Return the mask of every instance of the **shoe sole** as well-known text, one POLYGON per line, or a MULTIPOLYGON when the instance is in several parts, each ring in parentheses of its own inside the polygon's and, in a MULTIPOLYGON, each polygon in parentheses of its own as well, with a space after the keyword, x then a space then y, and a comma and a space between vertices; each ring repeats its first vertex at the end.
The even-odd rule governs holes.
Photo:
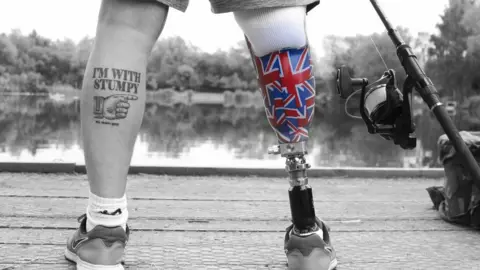
MULTIPOLYGON (((316 270, 316 268, 306 268, 302 265, 304 264, 295 264, 295 262, 292 262, 293 267, 292 265, 290 268, 290 263, 288 270, 308 270, 313 269, 311 270, 316 270)), ((338 263, 337 259, 333 259, 335 260, 332 260, 329 266, 328 270, 335 270, 338 264, 338 263)))
POLYGON ((65 249, 65 251, 64 255, 67 260, 72 262, 76 264, 76 269, 79 270, 125 270, 125 269, 122 264, 112 265, 94 265, 90 263, 86 262, 82 260, 74 253, 67 249, 65 249))
MULTIPOLYGON (((292 252, 288 258, 288 270, 322 270, 324 269, 318 269, 318 265, 323 256, 323 260, 325 255, 317 250, 313 250, 311 254, 307 257, 304 257, 300 252, 292 252), (291 256, 294 253, 296 255, 291 256)), ((338 262, 336 258, 329 262, 328 268, 323 270, 332 270, 336 269, 338 262)))

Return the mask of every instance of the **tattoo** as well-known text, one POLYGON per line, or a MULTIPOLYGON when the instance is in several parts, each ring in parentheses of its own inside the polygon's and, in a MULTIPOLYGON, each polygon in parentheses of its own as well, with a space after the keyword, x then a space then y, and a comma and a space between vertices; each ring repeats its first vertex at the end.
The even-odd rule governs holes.
POLYGON ((141 73, 133 71, 111 68, 113 69, 105 68, 94 68, 93 72, 94 84, 94 89, 106 91, 107 90, 112 91, 116 91, 132 93, 132 92, 137 95, 141 77, 141 73))
POLYGON ((94 85, 94 89, 98 91, 108 91, 125 92, 121 94, 117 93, 106 96, 94 96, 94 106, 93 110, 94 114, 94 118, 98 119, 95 123, 102 124, 106 124, 118 127, 119 123, 106 121, 100 119, 113 120, 126 119, 130 105, 129 101, 133 101, 138 99, 137 94, 141 79, 141 73, 133 71, 111 68, 94 68, 93 71, 94 85))

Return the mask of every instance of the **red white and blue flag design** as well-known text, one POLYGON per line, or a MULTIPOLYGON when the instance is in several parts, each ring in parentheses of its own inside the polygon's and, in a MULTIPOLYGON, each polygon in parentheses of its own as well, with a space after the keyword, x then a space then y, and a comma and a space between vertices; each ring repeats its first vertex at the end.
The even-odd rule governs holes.
POLYGON ((285 49, 260 57, 255 57, 255 62, 267 116, 269 122, 275 131, 280 143, 294 143, 308 140, 308 128, 314 115, 315 97, 315 81, 309 48, 307 46, 297 49, 285 49))

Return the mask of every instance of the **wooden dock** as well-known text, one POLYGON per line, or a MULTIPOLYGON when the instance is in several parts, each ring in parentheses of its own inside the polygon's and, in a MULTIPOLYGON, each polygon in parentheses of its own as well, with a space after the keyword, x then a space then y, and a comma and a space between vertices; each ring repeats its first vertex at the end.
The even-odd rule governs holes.
MULTIPOLYGON (((287 193, 288 183, 286 179, 251 177, 182 177, 139 175, 129 176, 128 189, 131 235, 126 257, 126 269, 179 269, 286 270, 286 260, 283 250, 284 229, 289 225, 290 212, 287 193)), ((338 270, 349 269, 480 269, 480 256, 478 252, 480 232, 446 223, 438 218, 432 206, 425 188, 434 185, 441 185, 443 179, 375 179, 341 178, 329 179, 313 178, 309 180, 313 187, 317 214, 330 225, 333 244, 337 251, 339 263, 338 270)), ((85 211, 88 193, 88 184, 84 174, 36 174, 2 173, 0 177, 0 270, 27 269, 75 269, 74 265, 68 263, 63 256, 66 239, 78 226, 76 218, 85 211)))

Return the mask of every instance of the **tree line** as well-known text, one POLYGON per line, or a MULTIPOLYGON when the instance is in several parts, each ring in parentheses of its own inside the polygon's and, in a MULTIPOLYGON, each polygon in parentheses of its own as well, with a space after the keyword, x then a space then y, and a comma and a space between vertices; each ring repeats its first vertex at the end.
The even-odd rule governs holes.
MULTIPOLYGON (((52 89, 63 89, 80 89, 85 68, 91 51, 93 47, 94 39, 86 37, 76 44, 70 40, 52 40, 41 36, 35 31, 25 36, 19 31, 15 30, 8 34, 0 34, 0 91, 23 92, 47 92, 52 89)), ((173 88, 177 90, 192 89, 199 91, 219 92, 234 89, 252 90, 256 89, 256 77, 246 45, 242 44, 227 51, 219 51, 211 54, 207 53, 188 43, 179 36, 159 40, 155 45, 149 59, 147 70, 147 91, 155 91, 162 88, 173 88)))

